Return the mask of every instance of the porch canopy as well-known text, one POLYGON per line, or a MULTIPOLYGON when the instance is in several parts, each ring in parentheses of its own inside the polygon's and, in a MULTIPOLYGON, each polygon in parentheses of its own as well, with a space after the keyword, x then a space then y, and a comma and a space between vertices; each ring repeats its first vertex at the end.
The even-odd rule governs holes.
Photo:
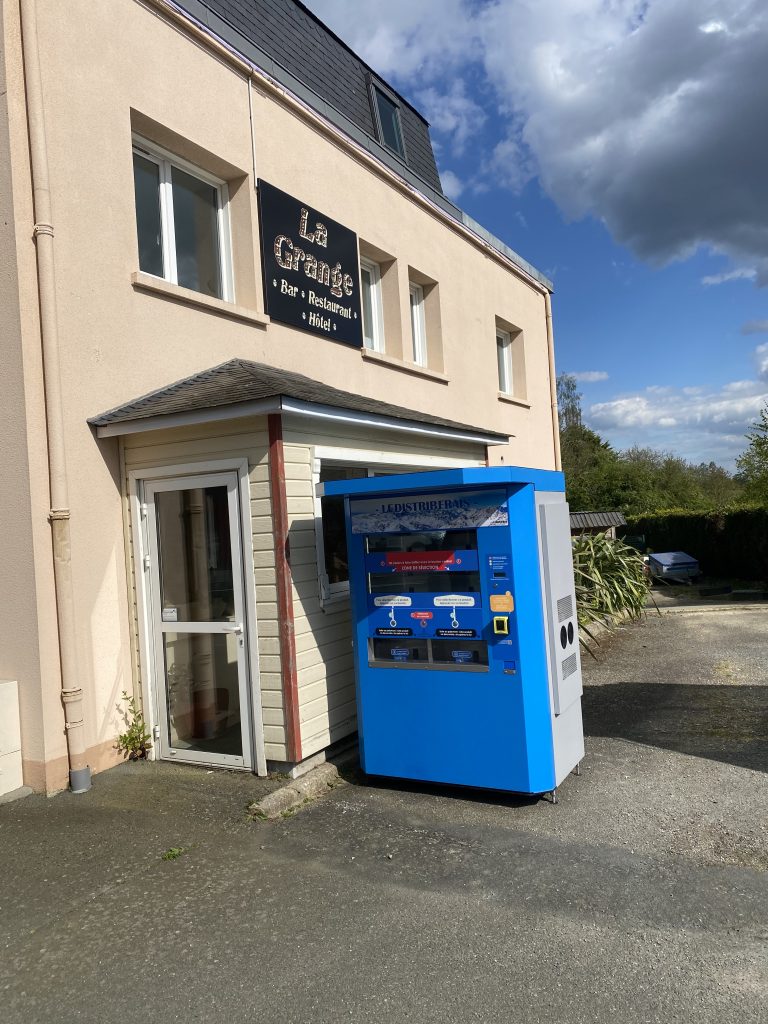
POLYGON ((255 415, 279 413, 343 422, 491 445, 508 444, 509 435, 486 431, 454 420, 408 409, 389 403, 344 391, 296 373, 242 359, 234 359, 180 380, 88 419, 98 437, 110 437, 170 427, 182 426, 255 415))

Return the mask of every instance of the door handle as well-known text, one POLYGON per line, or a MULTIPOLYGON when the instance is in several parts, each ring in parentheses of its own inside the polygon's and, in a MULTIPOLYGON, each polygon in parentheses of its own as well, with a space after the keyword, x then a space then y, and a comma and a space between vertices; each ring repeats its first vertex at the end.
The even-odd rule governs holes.
POLYGON ((243 633, 243 626, 241 622, 236 624, 223 627, 224 631, 234 633, 240 635, 243 633))

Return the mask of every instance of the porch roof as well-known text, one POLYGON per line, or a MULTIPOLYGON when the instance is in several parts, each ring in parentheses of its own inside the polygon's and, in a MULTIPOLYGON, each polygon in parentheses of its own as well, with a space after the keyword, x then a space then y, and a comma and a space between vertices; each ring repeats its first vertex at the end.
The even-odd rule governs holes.
POLYGON ((92 417, 87 421, 103 437, 219 419, 278 412, 337 419, 354 418, 374 426, 408 429, 421 433, 440 434, 491 445, 508 443, 509 435, 489 431, 451 419, 432 415, 339 389, 294 372, 242 359, 233 359, 177 381, 92 417))

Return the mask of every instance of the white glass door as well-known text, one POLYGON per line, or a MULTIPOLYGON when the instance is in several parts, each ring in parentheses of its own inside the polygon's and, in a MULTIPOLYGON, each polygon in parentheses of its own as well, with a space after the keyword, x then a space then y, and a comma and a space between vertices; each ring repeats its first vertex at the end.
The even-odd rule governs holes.
POLYGON ((250 722, 246 622, 237 473, 220 473, 146 482, 145 493, 148 548, 149 610, 151 625, 160 756, 180 761, 238 767, 253 766, 250 722))

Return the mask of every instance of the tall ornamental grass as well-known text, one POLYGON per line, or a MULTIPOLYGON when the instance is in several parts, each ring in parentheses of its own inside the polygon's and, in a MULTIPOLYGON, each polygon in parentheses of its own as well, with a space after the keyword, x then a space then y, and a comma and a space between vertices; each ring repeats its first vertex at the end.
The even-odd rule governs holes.
POLYGON ((643 615, 650 590, 651 582, 641 554, 635 549, 603 534, 579 536, 573 539, 573 557, 578 621, 580 630, 596 643, 598 642, 590 627, 599 624, 610 627, 618 618, 635 619, 643 615))

